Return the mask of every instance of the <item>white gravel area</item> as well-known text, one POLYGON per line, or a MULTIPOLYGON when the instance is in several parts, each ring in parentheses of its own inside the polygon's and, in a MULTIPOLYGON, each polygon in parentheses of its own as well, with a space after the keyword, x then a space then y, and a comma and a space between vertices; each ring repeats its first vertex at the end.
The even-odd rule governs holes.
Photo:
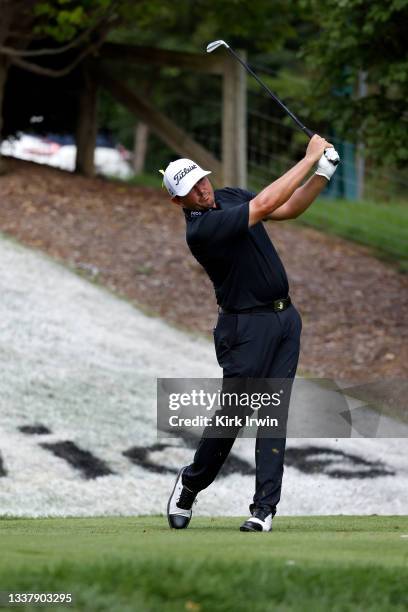
MULTIPOLYGON (((131 305, 35 251, 1 237, 0 242, 0 340, 1 380, 0 455, 5 473, 0 479, 0 515, 20 516, 117 515, 164 513, 174 476, 168 473, 155 473, 131 462, 122 452, 134 446, 147 447, 158 443, 156 431, 156 377, 218 377, 222 375, 216 361, 212 344, 206 340, 177 330, 159 319, 148 316, 131 305), (79 471, 40 444, 70 441, 104 461, 114 473, 89 480, 82 477, 79 471), (47 427, 51 433, 31 435, 20 432, 19 427, 39 424, 47 427)), ((408 509, 408 439, 353 439, 290 439, 287 449, 311 446, 340 450, 376 464, 380 462, 393 474, 371 478, 336 478, 327 474, 306 474, 294 467, 286 467, 280 513, 289 515, 324 514, 406 514, 408 509)), ((200 496, 195 513, 205 515, 245 515, 253 492, 254 477, 233 474, 220 479, 200 496)), ((191 461, 193 451, 181 442, 173 442, 174 446, 152 452, 150 458, 153 463, 175 467, 191 461)), ((252 464, 254 440, 239 439, 234 447, 236 455, 252 464)))

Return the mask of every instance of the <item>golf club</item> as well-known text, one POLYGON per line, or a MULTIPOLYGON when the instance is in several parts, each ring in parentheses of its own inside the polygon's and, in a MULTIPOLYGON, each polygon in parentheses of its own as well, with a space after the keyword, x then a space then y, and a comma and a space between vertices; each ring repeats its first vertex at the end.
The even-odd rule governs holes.
MULTIPOLYGON (((287 107, 262 81, 249 66, 246 62, 244 62, 236 52, 223 40, 216 40, 208 44, 206 48, 207 53, 211 53, 223 45, 255 79, 272 98, 293 120, 298 126, 310 139, 315 134, 305 126, 302 123, 287 107)), ((335 165, 339 162, 337 161, 328 160, 335 165)))

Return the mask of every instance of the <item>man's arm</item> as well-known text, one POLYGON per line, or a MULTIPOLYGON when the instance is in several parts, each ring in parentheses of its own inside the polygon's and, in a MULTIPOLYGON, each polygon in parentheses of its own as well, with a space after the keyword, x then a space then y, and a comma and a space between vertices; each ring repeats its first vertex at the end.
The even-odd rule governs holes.
POLYGON ((288 201, 300 186, 315 164, 323 154, 325 149, 333 146, 324 139, 318 135, 314 135, 308 145, 306 152, 305 157, 281 177, 272 183, 259 193, 249 204, 249 226, 253 225, 265 218, 288 201))
POLYGON ((326 186, 328 182, 327 179, 321 176, 315 174, 307 180, 305 184, 297 188, 290 198, 283 204, 266 217, 267 220, 273 220, 275 221, 293 219, 302 214, 313 202, 326 186))

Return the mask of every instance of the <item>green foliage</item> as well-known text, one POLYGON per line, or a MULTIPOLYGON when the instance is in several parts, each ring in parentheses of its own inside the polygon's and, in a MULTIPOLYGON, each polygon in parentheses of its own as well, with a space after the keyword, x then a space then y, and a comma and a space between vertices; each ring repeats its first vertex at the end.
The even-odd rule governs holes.
POLYGON ((113 8, 114 0, 58 0, 56 1, 42 1, 35 3, 33 10, 36 20, 34 31, 37 34, 51 37, 60 43, 68 41, 73 38, 84 29, 88 28, 97 23, 107 12, 113 8))
POLYGON ((219 38, 227 39, 234 46, 244 45, 248 51, 277 49, 287 39, 296 35, 294 24, 301 8, 294 12, 291 6, 283 0, 277 0, 267 3, 263 0, 253 0, 249 2, 242 0, 180 0, 176 3, 168 0, 152 1, 143 0, 135 3, 128 3, 122 11, 127 17, 125 28, 115 34, 116 40, 158 45, 168 48, 177 48, 183 50, 203 50, 208 41, 219 38))
POLYGON ((342 0, 332 4, 323 11, 320 0, 299 0, 302 6, 309 9, 316 28, 316 35, 309 40, 303 54, 315 72, 315 82, 310 100, 317 118, 331 123, 343 136, 355 141, 359 139, 364 141, 370 154, 378 164, 406 164, 408 157, 408 148, 406 144, 406 100, 408 96, 408 55, 406 51, 406 26, 408 19, 408 0, 396 0, 384 2, 384 0, 342 0), (365 75, 367 91, 363 98, 358 90, 358 81, 365 75))

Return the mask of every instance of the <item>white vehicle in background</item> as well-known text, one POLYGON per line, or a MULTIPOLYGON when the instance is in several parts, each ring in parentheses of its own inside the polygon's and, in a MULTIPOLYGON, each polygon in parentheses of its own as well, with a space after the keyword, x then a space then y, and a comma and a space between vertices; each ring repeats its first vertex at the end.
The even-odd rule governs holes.
MULTIPOLYGON (((17 137, 11 137, 1 143, 0 150, 2 155, 48 165, 68 171, 73 172, 75 168, 76 148, 75 144, 64 144, 64 139, 34 136, 20 132, 17 137)), ((133 170, 127 160, 130 155, 128 151, 122 147, 100 146, 96 145, 94 158, 96 174, 125 179, 130 178, 133 174, 133 170)), ((67 138, 68 142, 73 139, 67 138)))
POLYGON ((2 141, 0 150, 2 155, 15 157, 21 159, 38 163, 44 163, 49 164, 51 159, 61 147, 58 143, 48 141, 47 139, 22 133, 19 133, 17 137, 10 137, 9 139, 2 141))

